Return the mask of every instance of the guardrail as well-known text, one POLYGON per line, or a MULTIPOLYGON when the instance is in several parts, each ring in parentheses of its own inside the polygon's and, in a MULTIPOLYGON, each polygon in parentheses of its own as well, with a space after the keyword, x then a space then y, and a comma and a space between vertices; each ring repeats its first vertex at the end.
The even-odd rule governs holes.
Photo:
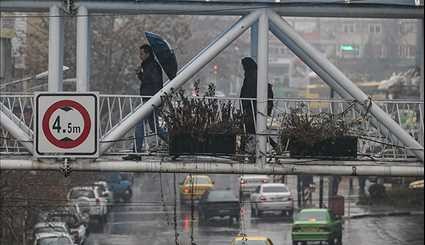
MULTIPOLYGON (((277 138, 281 119, 284 114, 290 112, 291 109, 303 106, 312 114, 323 112, 338 114, 344 112, 344 118, 360 121, 360 127, 353 133, 359 136, 358 152, 360 156, 383 159, 405 159, 411 156, 406 148, 402 147, 399 142, 392 139, 389 133, 385 128, 381 128, 371 115, 368 115, 362 106, 354 101, 340 100, 298 99, 273 99, 273 110, 267 121, 267 127, 272 137, 277 138)), ((100 144, 103 136, 133 112, 143 103, 141 96, 123 95, 100 95, 99 109, 100 113, 100 144)), ((407 131, 417 139, 424 128, 423 111, 423 101, 392 100, 390 101, 374 101, 407 131)), ((33 129, 34 113, 33 95, 12 95, 0 95, 0 103, 15 115, 15 119, 19 119, 17 124, 33 129)), ((5 129, 0 128, 0 154, 17 153, 28 153, 5 129)), ((121 153, 131 151, 134 138, 134 134, 131 130, 121 139, 117 141, 108 153, 121 153)), ((146 124, 145 131, 146 142, 151 148, 157 146, 161 141, 155 133, 158 129, 150 129, 146 124)), ((236 108, 240 108, 243 100, 249 101, 254 108, 255 100, 249 99, 213 97, 221 103, 232 103, 236 108)), ((270 155, 274 153, 269 146, 266 152, 270 155)))

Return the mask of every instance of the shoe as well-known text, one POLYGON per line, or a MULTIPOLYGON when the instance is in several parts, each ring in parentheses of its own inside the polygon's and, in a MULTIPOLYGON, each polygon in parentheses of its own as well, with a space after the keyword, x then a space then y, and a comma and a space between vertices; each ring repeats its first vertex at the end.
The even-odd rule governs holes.
POLYGON ((139 161, 141 160, 141 156, 139 155, 134 154, 130 154, 128 155, 123 157, 122 159, 125 160, 135 161, 139 161))

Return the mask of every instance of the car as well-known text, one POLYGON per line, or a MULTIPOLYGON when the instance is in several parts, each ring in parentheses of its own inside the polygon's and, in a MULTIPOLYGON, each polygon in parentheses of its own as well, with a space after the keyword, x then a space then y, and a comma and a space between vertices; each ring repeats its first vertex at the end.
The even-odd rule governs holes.
POLYGON ((114 192, 110 191, 108 183, 105 181, 97 181, 92 184, 97 187, 98 187, 102 197, 104 197, 107 201, 109 207, 112 203, 113 205, 114 199, 113 193, 114 192))
POLYGON ((130 183, 131 187, 134 183, 134 177, 133 173, 125 172, 121 172, 120 175, 122 179, 122 180, 126 180, 130 183))
POLYGON ((342 245, 342 222, 340 218, 333 214, 333 212, 329 209, 302 209, 296 216, 292 228, 292 235, 293 245, 298 245, 301 241, 304 245, 308 241, 323 241, 328 242, 329 245, 336 245, 334 244, 342 245))
POLYGON ((286 185, 281 183, 269 183, 263 184, 257 187, 256 191, 252 193, 250 198, 251 204, 251 216, 255 217, 262 216, 263 212, 274 211, 281 211, 283 216, 285 213, 288 217, 292 217, 294 208, 293 198, 291 193, 286 185))
POLYGON ((180 184, 180 201, 183 203, 188 202, 192 200, 199 200, 205 192, 209 190, 214 187, 214 183, 209 176, 205 175, 194 175, 190 176, 189 174, 180 184))
POLYGON ((234 238, 231 244, 232 245, 273 245, 273 242, 269 238, 262 236, 238 236, 234 238))
POLYGON ((97 186, 80 186, 78 187, 74 187, 69 190, 67 197, 70 202, 82 201, 86 202, 90 204, 89 209, 89 213, 90 219, 97 219, 101 223, 105 223, 107 218, 107 203, 106 199, 101 196, 102 194, 97 186))
POLYGON ((37 233, 34 240, 34 245, 53 245, 51 244, 58 245, 74 245, 74 241, 70 235, 66 233, 58 232, 48 232, 44 233, 37 233))
POLYGON ((423 191, 424 187, 424 180, 418 180, 411 182, 409 185, 409 189, 422 189, 423 191))
POLYGON ((39 222, 35 224, 33 230, 34 235, 38 234, 39 233, 52 233, 57 232, 71 234, 71 232, 68 226, 65 222, 39 222))
POLYGON ((75 243, 80 245, 84 243, 87 237, 87 225, 83 223, 80 217, 74 210, 67 208, 58 208, 41 214, 40 221, 45 223, 58 222, 62 222, 66 223, 69 228, 71 234, 75 243))
POLYGON ((113 192, 114 201, 118 202, 122 201, 125 202, 129 202, 132 197, 132 186, 134 179, 133 175, 131 174, 121 173, 117 172, 113 172, 107 176, 106 180, 108 184, 109 190, 113 192))
POLYGON ((199 201, 198 206, 199 220, 200 224, 204 224, 208 222, 210 218, 217 217, 228 217, 230 222, 233 223, 234 218, 238 224, 240 220, 240 212, 241 208, 240 201, 231 190, 210 190, 205 192, 199 201))
POLYGON ((241 194, 249 194, 253 192, 262 184, 267 183, 271 183, 272 181, 270 177, 266 175, 244 175, 240 176, 240 188, 241 194))

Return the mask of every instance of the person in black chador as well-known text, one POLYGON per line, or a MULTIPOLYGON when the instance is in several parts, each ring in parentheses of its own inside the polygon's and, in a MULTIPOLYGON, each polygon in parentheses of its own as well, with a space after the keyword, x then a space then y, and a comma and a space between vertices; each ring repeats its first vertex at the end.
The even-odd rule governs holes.
MULTIPOLYGON (((240 98, 249 98, 249 100, 242 100, 242 107, 244 115, 244 120, 246 132, 248 134, 256 134, 255 125, 255 121, 257 109, 256 101, 257 95, 257 64, 253 59, 249 57, 244 57, 241 61, 244 71, 244 79, 243 84, 241 89, 240 98)), ((272 85, 268 83, 268 94, 267 113, 270 117, 273 107, 273 94, 272 85)), ((273 148, 275 148, 277 144, 273 139, 269 138, 269 141, 273 148)), ((245 149, 242 145, 242 151, 245 149)))
MULTIPOLYGON (((163 79, 161 66, 156 62, 152 49, 147 43, 139 47, 140 52, 139 56, 141 60, 141 63, 136 72, 136 74, 141 83, 140 88, 140 96, 151 96, 155 95, 158 91, 162 89, 163 85, 163 79)), ((135 152, 141 152, 144 141, 144 125, 145 123, 143 119, 142 121, 138 123, 135 130, 136 144, 134 148, 135 152)), ((164 130, 158 126, 158 118, 154 118, 154 112, 145 119, 149 124, 150 130, 154 131, 156 126, 158 135, 161 139, 166 140, 166 134, 164 130)), ((139 160, 142 158, 138 155, 131 154, 123 158, 125 160, 139 160)), ((150 98, 142 98, 143 103, 147 102, 150 98)))

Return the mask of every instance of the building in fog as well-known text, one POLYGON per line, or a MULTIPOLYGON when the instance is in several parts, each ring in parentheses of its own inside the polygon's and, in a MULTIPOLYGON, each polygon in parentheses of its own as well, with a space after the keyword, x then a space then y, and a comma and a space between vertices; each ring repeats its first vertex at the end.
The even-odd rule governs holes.
MULTIPOLYGON (((365 91, 374 95, 378 98, 382 98, 384 93, 378 89, 379 81, 387 79, 395 72, 403 72, 415 67, 416 50, 417 20, 383 19, 351 19, 329 18, 287 18, 288 22, 311 44, 339 68, 353 81, 365 91)), ((274 38, 270 42, 270 64, 269 79, 275 83, 274 89, 279 97, 293 97, 328 98, 331 90, 319 79, 283 45, 274 38)))

